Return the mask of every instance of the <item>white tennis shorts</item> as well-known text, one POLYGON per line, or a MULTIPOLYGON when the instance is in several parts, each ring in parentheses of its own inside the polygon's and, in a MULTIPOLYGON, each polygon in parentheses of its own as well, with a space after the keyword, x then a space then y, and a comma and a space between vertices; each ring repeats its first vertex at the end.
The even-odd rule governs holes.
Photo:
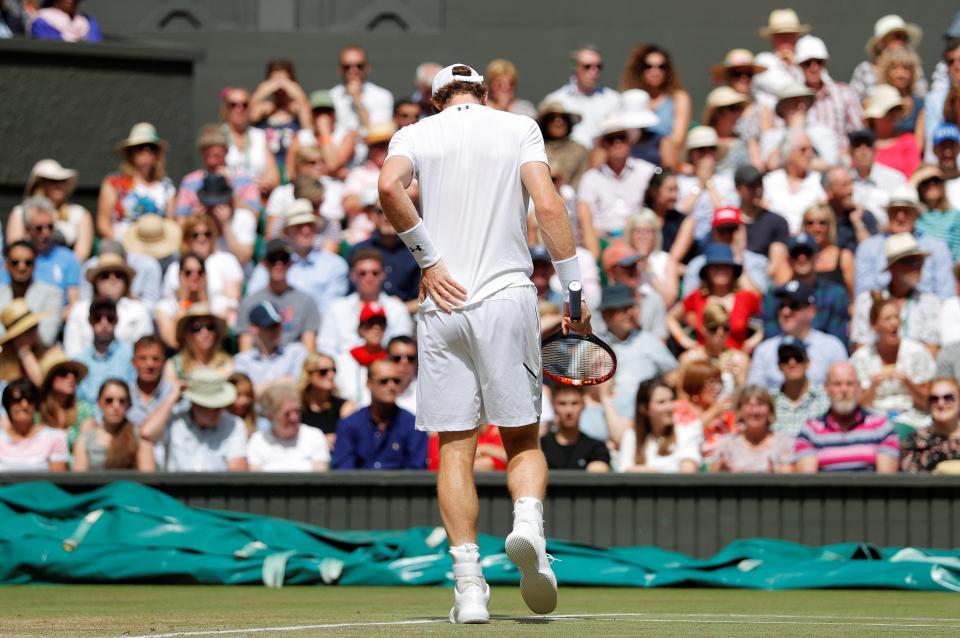
POLYGON ((418 372, 416 428, 425 431, 462 431, 477 428, 480 423, 491 423, 501 427, 514 427, 539 422, 542 389, 539 311, 535 287, 525 286, 506 288, 477 304, 447 314, 440 311, 424 313, 417 331, 419 365, 418 372))

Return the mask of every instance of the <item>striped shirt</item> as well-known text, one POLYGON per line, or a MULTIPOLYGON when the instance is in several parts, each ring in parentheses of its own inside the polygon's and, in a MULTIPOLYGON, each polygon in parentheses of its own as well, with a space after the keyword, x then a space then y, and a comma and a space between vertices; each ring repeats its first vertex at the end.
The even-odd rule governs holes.
POLYGON ((835 133, 842 149, 848 147, 847 134, 852 131, 863 127, 863 113, 861 104, 854 91, 846 84, 824 79, 820 89, 816 91, 814 101, 808 113, 808 124, 820 124, 827 127, 835 133))
POLYGON ((919 236, 931 236, 944 242, 947 246, 954 262, 960 257, 960 211, 951 209, 946 211, 930 210, 922 214, 916 222, 916 231, 919 236))
POLYGON ((899 459, 899 438, 890 422, 883 416, 869 414, 858 408, 852 428, 846 429, 839 426, 829 411, 819 419, 809 419, 796 437, 794 461, 813 456, 817 457, 819 471, 856 471, 871 472, 876 470, 876 459, 881 453, 895 459, 899 459))

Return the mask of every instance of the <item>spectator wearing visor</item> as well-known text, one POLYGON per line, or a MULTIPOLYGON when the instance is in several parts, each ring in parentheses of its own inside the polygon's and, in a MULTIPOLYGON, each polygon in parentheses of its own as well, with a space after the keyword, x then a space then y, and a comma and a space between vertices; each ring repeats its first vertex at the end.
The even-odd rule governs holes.
POLYGON ((837 337, 827 334, 812 327, 818 311, 813 285, 792 280, 773 291, 779 302, 777 313, 780 334, 765 340, 754 349, 747 383, 762 385, 771 391, 784 384, 784 376, 779 367, 779 346, 788 335, 803 343, 811 363, 806 374, 813 385, 823 384, 828 369, 833 363, 847 360, 847 350, 837 337))

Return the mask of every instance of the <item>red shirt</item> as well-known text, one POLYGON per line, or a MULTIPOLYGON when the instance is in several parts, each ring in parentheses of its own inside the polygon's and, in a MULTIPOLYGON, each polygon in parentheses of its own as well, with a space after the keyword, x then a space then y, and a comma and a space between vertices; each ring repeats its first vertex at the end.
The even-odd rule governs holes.
MULTIPOLYGON (((761 309, 761 296, 756 292, 745 290, 738 290, 734 295, 734 303, 730 312, 729 331, 726 343, 727 348, 741 349, 744 341, 748 338, 749 321, 751 317, 760 315, 761 309)), ((700 344, 704 343, 703 313, 707 303, 707 296, 702 290, 698 289, 683 299, 683 307, 686 313, 695 315, 695 327, 697 339, 700 344)))
POLYGON ((898 136, 893 144, 884 148, 877 145, 875 161, 888 167, 898 170, 909 179, 920 164, 920 150, 914 133, 905 133, 898 136))
MULTIPOLYGON (((428 440, 427 465, 428 471, 438 471, 439 467, 439 436, 435 433, 430 433, 428 440)), ((481 432, 478 437, 478 445, 487 444, 492 444, 503 448, 502 438, 497 427, 493 425, 489 425, 485 432, 481 432)), ((499 459, 493 459, 494 470, 499 471, 506 471, 506 463, 499 459)))

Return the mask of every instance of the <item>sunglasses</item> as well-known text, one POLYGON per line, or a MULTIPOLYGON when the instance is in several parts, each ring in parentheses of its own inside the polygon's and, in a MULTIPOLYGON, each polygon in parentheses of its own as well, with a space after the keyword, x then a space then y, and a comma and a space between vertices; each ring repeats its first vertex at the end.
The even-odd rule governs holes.
POLYGON ((957 395, 952 393, 941 395, 929 395, 929 401, 930 405, 934 405, 941 402, 945 403, 950 404, 954 403, 957 399, 957 395))
POLYGON ((824 219, 808 219, 803 221, 804 225, 813 226, 828 226, 828 221, 824 219))
POLYGON ((334 367, 329 368, 318 368, 310 370, 308 374, 317 374, 324 377, 332 374, 336 374, 337 369, 334 367))
POLYGON ((54 227, 53 223, 48 224, 42 224, 32 225, 31 228, 34 232, 53 231, 54 227))
POLYGON ((784 365, 794 362, 801 364, 805 363, 808 359, 806 357, 797 353, 786 353, 778 356, 778 360, 779 364, 784 365))
POLYGON ((246 109, 249 105, 249 101, 228 101, 226 104, 229 109, 246 109))
POLYGON ((384 378, 376 379, 376 383, 381 386, 385 386, 391 383, 398 385, 402 384, 402 379, 395 377, 386 377, 384 378))
POLYGON ((716 325, 711 325, 705 326, 706 331, 710 333, 716 333, 721 331, 728 332, 728 326, 721 324, 716 325))
POLYGON ((367 62, 351 64, 340 63, 340 70, 347 71, 351 69, 362 70, 367 67, 367 62))
POLYGON ((402 361, 405 361, 409 363, 415 363, 417 360, 417 355, 393 355, 390 357, 392 362, 398 363, 402 361))
POLYGON ((118 320, 116 315, 108 314, 102 314, 91 317, 90 322, 92 325, 96 325, 105 320, 111 324, 116 324, 118 320))
POLYGON ((97 276, 97 281, 102 281, 110 279, 116 279, 121 280, 125 279, 123 273, 119 271, 109 271, 101 273, 97 276))
POLYGON ((603 63, 578 63, 579 67, 586 70, 603 70, 603 63))
POLYGON ((741 78, 745 77, 751 79, 755 75, 753 71, 743 70, 729 70, 728 75, 732 78, 741 78))
POLYGON ((12 403, 14 405, 22 404, 24 402, 30 405, 33 405, 33 401, 29 396, 23 395, 19 397, 13 398, 12 403))
POLYGON ((10 259, 10 264, 15 267, 25 266, 30 267, 34 265, 34 259, 10 259))
POLYGON ((152 144, 146 143, 145 144, 141 144, 130 147, 132 152, 137 153, 146 150, 156 153, 157 149, 156 145, 152 144))
POLYGON ((127 405, 130 401, 126 398, 118 397, 105 397, 101 399, 105 405, 127 405))
POLYGON ((960 62, 960 55, 956 55, 958 56, 945 56, 944 58, 945 62, 949 65, 952 65, 957 63, 960 62))
POLYGON ((825 66, 825 61, 818 59, 810 59, 800 63, 800 66, 805 68, 811 66, 815 64, 821 67, 825 66))
POLYGON ((902 264, 909 268, 922 268, 924 261, 923 257, 915 256, 917 257, 910 257, 899 260, 902 264))
POLYGON ((190 239, 207 238, 212 238, 213 235, 211 231, 197 231, 190 233, 190 239))
POLYGON ((944 180, 940 178, 931 178, 926 180, 925 180, 919 184, 919 188, 927 188, 934 185, 938 186, 942 186, 944 184, 944 180))
POLYGON ((806 308, 807 304, 800 303, 790 301, 792 302, 782 302, 779 306, 779 310, 788 309, 795 312, 796 311, 806 308))
POLYGON ((216 332, 216 324, 213 322, 194 322, 190 327, 191 332, 195 334, 199 333, 204 330, 211 332, 216 332))
POLYGON ((205 271, 197 269, 187 269, 185 270, 181 270, 181 274, 188 277, 195 276, 201 276, 205 275, 205 271))
POLYGON ((383 274, 383 270, 358 270, 355 274, 359 277, 364 277, 368 276, 377 277, 383 274))
POLYGON ((652 64, 644 62, 642 65, 643 70, 657 69, 658 70, 665 71, 669 68, 666 63, 656 64, 652 64))
POLYGON ((55 373, 55 377, 64 377, 71 376, 75 378, 78 376, 77 371, 70 369, 63 369, 59 370, 55 373))

